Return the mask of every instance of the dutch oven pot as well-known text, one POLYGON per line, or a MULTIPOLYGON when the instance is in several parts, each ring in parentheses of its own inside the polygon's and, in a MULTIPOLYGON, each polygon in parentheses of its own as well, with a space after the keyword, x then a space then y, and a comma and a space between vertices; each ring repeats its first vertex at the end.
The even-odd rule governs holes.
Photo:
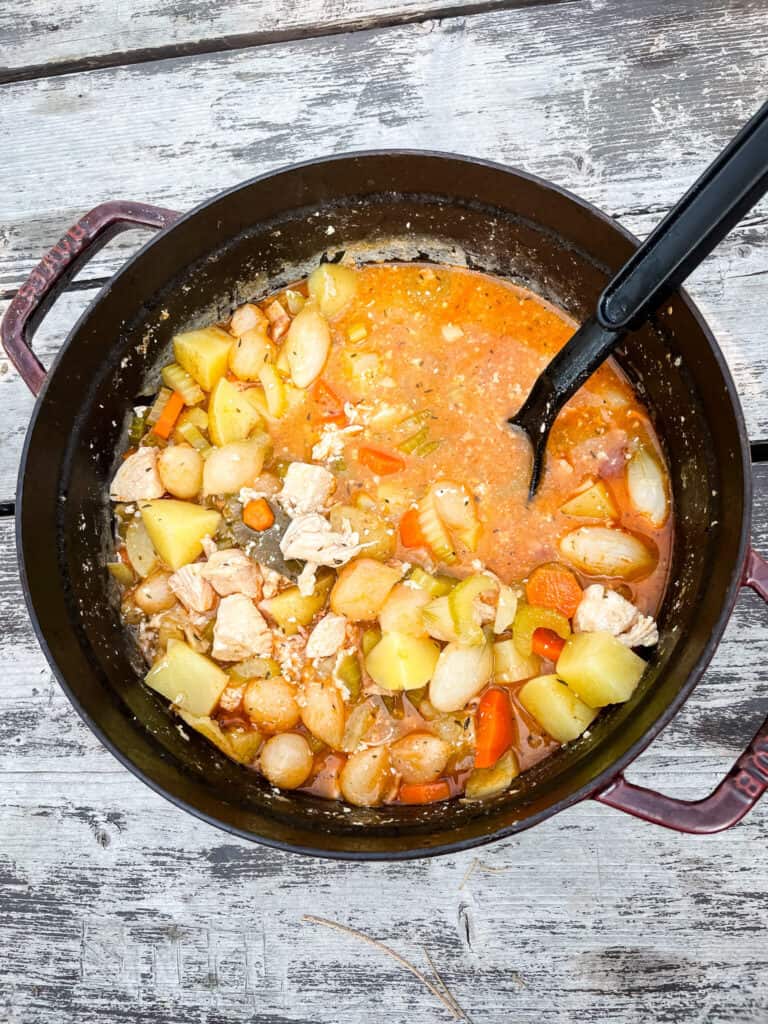
POLYGON ((15 297, 2 324, 2 339, 8 355, 38 399, 24 446, 18 485, 17 540, 26 601, 39 640, 58 679, 81 716, 122 763, 158 792, 201 818, 245 838, 304 853, 345 858, 393 859, 457 851, 521 831, 588 796, 681 832, 713 832, 738 822, 768 787, 768 721, 711 796, 693 803, 676 800, 626 782, 621 773, 680 709, 714 652, 742 584, 768 598, 768 565, 749 548, 751 492, 750 451, 735 388, 717 344, 690 299, 678 293, 652 325, 629 337, 616 357, 652 412, 667 453, 674 496, 676 541, 668 588, 659 617, 661 636, 641 685, 628 703, 606 711, 586 735, 521 777, 513 790, 488 802, 355 810, 300 794, 275 793, 258 775, 231 762, 196 734, 186 737, 162 700, 143 686, 141 656, 120 624, 116 591, 103 565, 112 527, 108 490, 135 396, 151 390, 173 333, 227 316, 236 304, 302 277, 323 255, 345 250, 359 260, 431 260, 464 264, 520 282, 582 320, 590 313, 604 284, 636 246, 636 240, 595 209, 558 188, 515 170, 452 156, 412 152, 370 152, 311 162, 249 181, 184 215, 138 203, 108 202, 85 215, 47 255, 15 297), (37 322, 78 266, 116 232, 141 225, 160 232, 111 279, 73 329, 48 373, 28 346, 37 322))

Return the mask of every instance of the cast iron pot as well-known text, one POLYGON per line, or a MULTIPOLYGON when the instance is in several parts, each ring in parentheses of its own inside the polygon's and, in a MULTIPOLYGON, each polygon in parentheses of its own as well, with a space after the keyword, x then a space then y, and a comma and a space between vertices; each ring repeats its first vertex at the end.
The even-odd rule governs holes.
POLYGON ((710 797, 684 803, 625 782, 621 772, 675 715, 712 657, 742 584, 750 585, 768 600, 768 564, 749 549, 751 490, 749 445, 735 388, 716 342, 690 300, 678 294, 653 325, 629 337, 617 360, 646 400, 667 450, 676 510, 676 542, 668 590, 660 614, 661 639, 634 699, 603 714, 589 733, 524 775, 512 791, 489 802, 354 810, 299 794, 276 794, 255 774, 228 761, 198 735, 184 736, 163 701, 141 684, 142 661, 119 621, 116 593, 103 565, 111 530, 107 490, 135 396, 153 389, 173 332, 225 317, 236 304, 302 277, 323 255, 345 250, 360 260, 399 259, 461 263, 518 281, 584 320, 611 273, 624 262, 637 242, 606 216, 566 192, 518 171, 453 156, 412 152, 371 152, 315 161, 252 180, 184 214, 135 203, 110 201, 86 214, 46 256, 13 300, 1 327, 7 355, 38 398, 22 456, 18 487, 17 541, 26 600, 42 648, 74 707, 119 760, 160 794, 203 819, 247 839, 305 853, 343 858, 397 859, 461 850, 521 831, 588 796, 681 832, 713 832, 738 822, 768 787, 768 721, 710 797), (77 267, 116 232, 140 224, 160 232, 111 279, 73 329, 47 374, 28 345, 36 324, 77 267))

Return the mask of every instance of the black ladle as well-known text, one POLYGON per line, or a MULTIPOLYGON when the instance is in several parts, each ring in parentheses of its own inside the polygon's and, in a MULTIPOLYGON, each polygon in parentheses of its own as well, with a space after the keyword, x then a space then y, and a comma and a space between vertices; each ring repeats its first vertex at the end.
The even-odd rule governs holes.
POLYGON ((583 324, 540 374, 520 410, 507 422, 525 432, 534 449, 528 500, 534 497, 542 476, 544 455, 551 427, 563 406, 606 358, 629 331, 636 330, 691 273, 768 189, 768 106, 767 102, 739 132, 609 283, 598 300, 596 314, 583 324))

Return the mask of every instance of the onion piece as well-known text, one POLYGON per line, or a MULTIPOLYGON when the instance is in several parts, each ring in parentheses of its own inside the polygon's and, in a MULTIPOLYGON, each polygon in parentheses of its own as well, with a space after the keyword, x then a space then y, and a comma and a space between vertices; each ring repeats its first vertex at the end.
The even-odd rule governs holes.
POLYGON ((493 655, 491 646, 487 643, 473 646, 463 646, 456 643, 450 643, 442 650, 429 685, 429 701, 439 711, 455 711, 462 708, 481 691, 490 678, 493 670, 493 655))
POLYGON ((667 489, 665 475, 658 461, 647 448, 639 448, 633 455, 627 465, 626 479, 629 496, 635 510, 647 518, 654 527, 661 527, 667 519, 668 513, 667 489))
POLYGON ((147 577, 154 569, 159 558, 143 522, 138 519, 134 519, 127 528, 125 540, 127 556, 133 569, 142 578, 147 577))
POLYGON ((519 597, 519 592, 515 589, 506 585, 500 586, 493 629, 494 634, 498 635, 506 631, 511 625, 514 620, 516 614, 519 597))
POLYGON ((587 575, 610 577, 632 580, 648 576, 657 565, 658 553, 650 541, 639 537, 624 530, 598 526, 585 526, 566 534, 559 542, 560 551, 564 558, 587 575))

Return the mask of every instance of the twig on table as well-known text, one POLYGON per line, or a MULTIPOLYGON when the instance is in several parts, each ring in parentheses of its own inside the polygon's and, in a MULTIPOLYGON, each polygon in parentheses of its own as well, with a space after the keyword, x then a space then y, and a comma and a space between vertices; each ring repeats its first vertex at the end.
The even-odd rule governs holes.
POLYGON ((472 1020, 466 1012, 457 1001, 439 972, 429 952, 426 947, 422 947, 425 956, 429 964, 434 976, 445 996, 451 1004, 456 1014, 468 1024, 473 1024, 472 1020))
POLYGON ((434 997, 446 1007, 455 1019, 470 1022, 468 1017, 448 992, 448 997, 435 986, 421 971, 390 947, 358 930, 334 921, 312 915, 303 915, 302 920, 342 932, 353 936, 385 953, 395 960, 399 965, 418 979, 430 992, 434 997))

